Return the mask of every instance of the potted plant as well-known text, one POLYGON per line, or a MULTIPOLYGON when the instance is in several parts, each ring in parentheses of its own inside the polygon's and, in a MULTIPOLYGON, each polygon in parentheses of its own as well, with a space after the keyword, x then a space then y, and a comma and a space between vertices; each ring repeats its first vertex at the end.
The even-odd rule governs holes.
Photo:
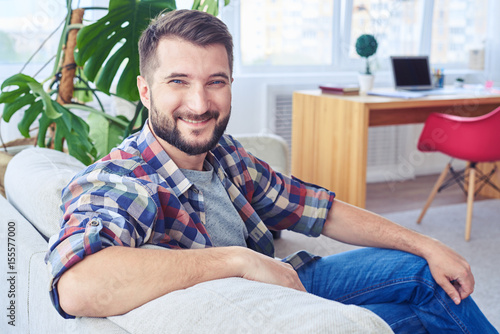
POLYGON ((359 36, 356 42, 355 46, 357 54, 361 57, 366 59, 366 68, 364 72, 359 74, 360 91, 368 91, 372 89, 373 85, 374 77, 371 71, 369 58, 376 53, 378 45, 377 41, 373 35, 368 34, 364 34, 359 36))
MULTIPOLYGON (((2 117, 7 123, 16 112, 25 111, 22 119, 17 125, 23 137, 29 137, 32 128, 38 126, 36 145, 61 150, 67 149, 68 153, 84 163, 89 164, 105 155, 127 135, 143 126, 148 112, 140 103, 136 85, 136 78, 139 73, 138 39, 152 18, 164 11, 176 10, 175 0, 109 0, 109 8, 97 7, 72 9, 72 0, 66 0, 67 8, 67 16, 58 48, 55 52, 56 58, 53 70, 49 77, 40 81, 33 77, 20 73, 7 78, 1 85, 0 104, 4 104, 2 117), (122 116, 112 116, 103 106, 101 100, 102 94, 117 96, 129 102, 135 109, 135 115, 129 119, 122 116), (107 14, 99 20, 87 25, 82 24, 85 10, 107 10, 107 14), (93 98, 99 107, 92 107, 87 104, 93 98), (113 82, 117 82, 116 90, 111 89, 113 82), (79 116, 82 111, 88 115, 83 117, 79 116)), ((214 15, 218 14, 219 0, 194 0, 192 8, 205 11, 214 15)), ((230 0, 224 0, 224 5, 228 4, 230 0)))

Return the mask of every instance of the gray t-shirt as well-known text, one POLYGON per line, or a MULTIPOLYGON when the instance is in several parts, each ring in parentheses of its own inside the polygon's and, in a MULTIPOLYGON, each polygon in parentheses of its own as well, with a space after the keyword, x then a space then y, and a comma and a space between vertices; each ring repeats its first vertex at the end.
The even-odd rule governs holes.
POLYGON ((206 217, 205 227, 213 242, 214 246, 241 246, 246 247, 246 241, 248 234, 245 224, 234 207, 224 187, 214 171, 213 167, 209 163, 205 163, 204 167, 207 171, 199 171, 184 169, 181 170, 189 181, 191 181, 203 197, 206 217))

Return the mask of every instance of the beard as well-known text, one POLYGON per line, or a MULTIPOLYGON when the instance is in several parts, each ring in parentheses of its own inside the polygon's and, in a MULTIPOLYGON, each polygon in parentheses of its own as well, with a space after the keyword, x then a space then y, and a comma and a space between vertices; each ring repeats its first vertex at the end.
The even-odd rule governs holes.
MULTIPOLYGON (((217 144, 224 133, 229 122, 231 111, 229 113, 224 119, 219 120, 220 114, 218 111, 210 110, 201 115, 175 110, 170 118, 166 115, 161 115, 155 105, 151 96, 150 95, 151 105, 151 111, 150 115, 151 121, 151 125, 155 134, 160 138, 181 151, 191 156, 203 154, 213 149, 217 144), (190 143, 187 139, 183 137, 177 126, 177 122, 181 117, 190 119, 196 121, 215 119, 216 123, 212 136, 205 143, 190 143)), ((196 137, 201 134, 202 131, 194 130, 190 133, 196 137)))

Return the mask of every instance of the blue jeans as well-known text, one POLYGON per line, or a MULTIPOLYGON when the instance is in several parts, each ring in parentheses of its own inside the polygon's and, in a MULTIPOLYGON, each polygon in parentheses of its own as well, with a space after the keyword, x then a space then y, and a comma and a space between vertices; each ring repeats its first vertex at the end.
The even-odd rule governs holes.
POLYGON ((298 274, 307 291, 318 296, 346 304, 355 304, 371 310, 387 322, 395 333, 478 333, 482 334, 498 333, 481 312, 471 297, 466 298, 457 306, 434 280, 424 259, 408 253, 393 250, 370 248, 356 250, 321 258, 300 268, 298 274))

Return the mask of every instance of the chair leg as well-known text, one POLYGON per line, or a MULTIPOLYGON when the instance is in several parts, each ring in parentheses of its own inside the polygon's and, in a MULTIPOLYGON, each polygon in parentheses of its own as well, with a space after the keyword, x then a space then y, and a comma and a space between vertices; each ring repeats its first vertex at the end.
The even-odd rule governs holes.
POLYGON ((419 225, 427 210, 431 204, 440 187, 448 173, 450 167, 450 163, 448 163, 440 175, 433 188, 431 192, 423 209, 422 210, 417 222, 419 225))
POLYGON ((471 227, 472 221, 473 206, 475 191, 475 175, 476 171, 475 168, 471 166, 471 168, 469 168, 469 182, 468 187, 467 208, 466 221, 465 236, 465 240, 468 241, 470 240, 471 227))

